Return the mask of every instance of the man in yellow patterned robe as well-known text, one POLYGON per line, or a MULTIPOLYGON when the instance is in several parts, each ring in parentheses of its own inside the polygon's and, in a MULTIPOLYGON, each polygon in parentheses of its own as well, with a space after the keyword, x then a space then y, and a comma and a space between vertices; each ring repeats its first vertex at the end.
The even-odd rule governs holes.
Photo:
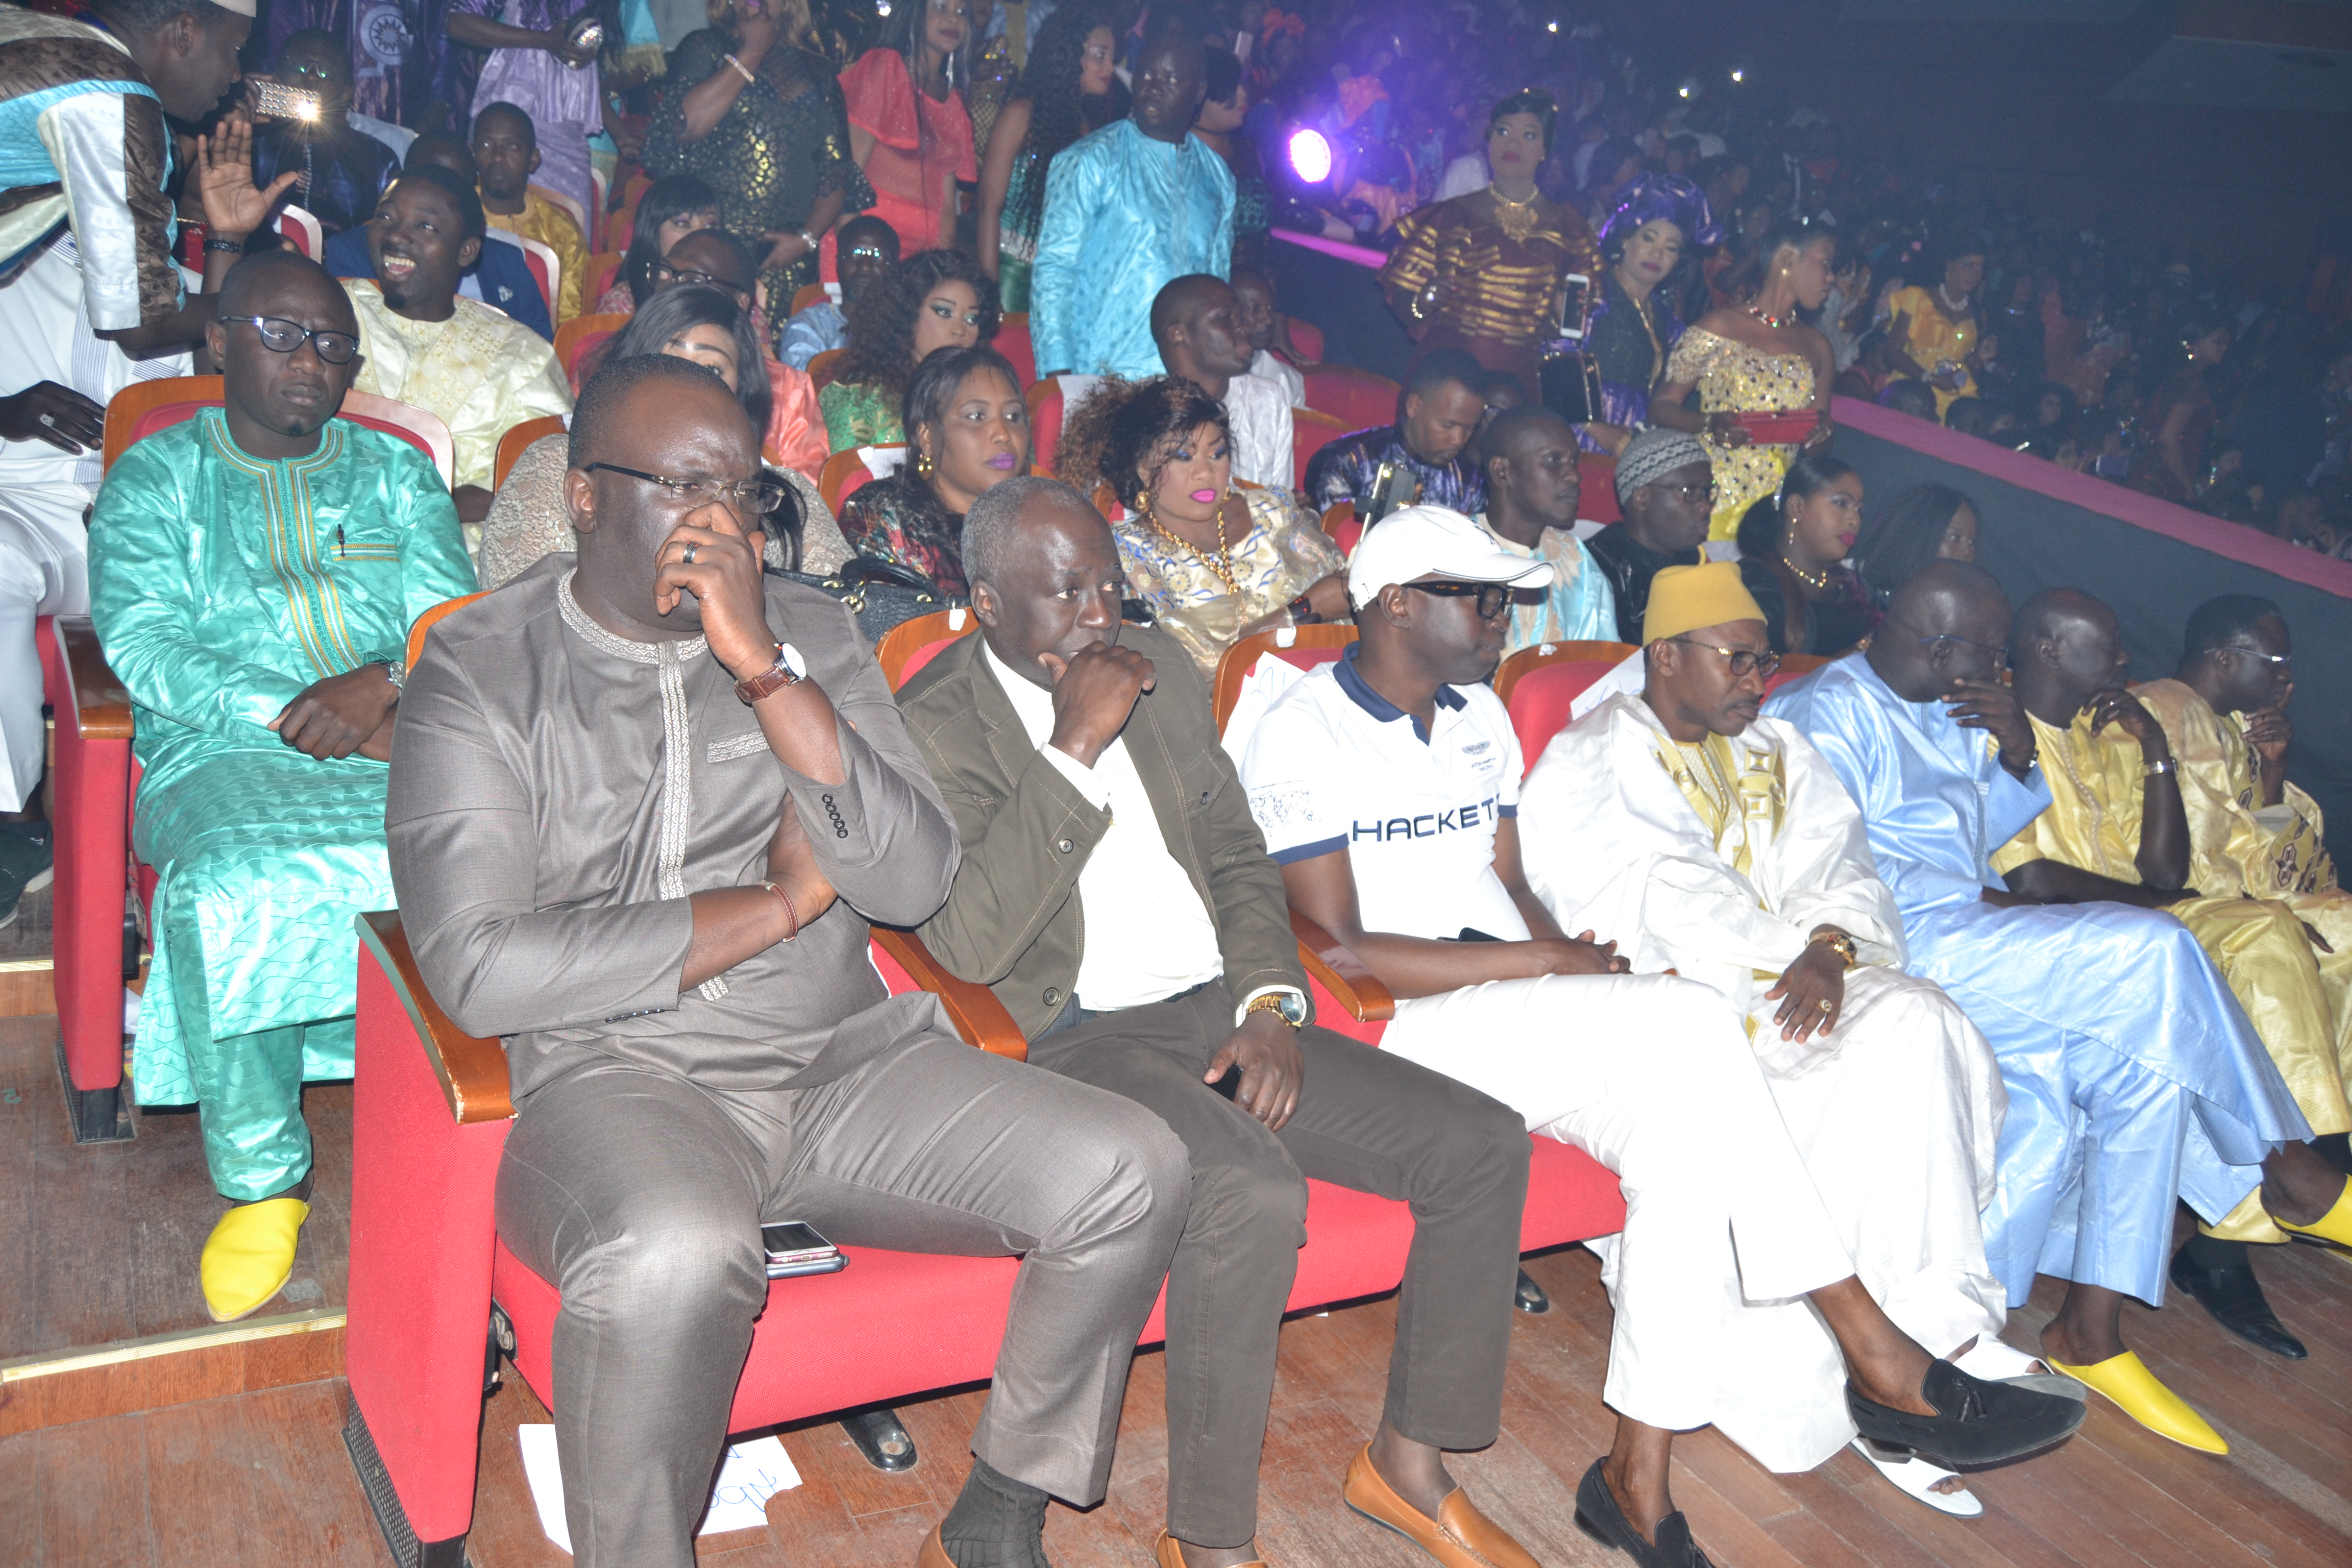
MULTIPOLYGON (((2032 725, 2053 805, 1992 858, 2012 891, 2049 902, 2113 901, 2164 909, 2185 925, 2221 972, 2316 1135, 2340 1134, 2352 1128, 2343 1017, 2322 982, 2319 961, 2327 943, 2286 901, 2250 895, 2244 880, 2190 853, 2193 831, 2185 798, 2204 789, 2188 779, 2166 728, 2120 683, 2126 664, 2116 618, 2103 604, 2077 591, 2058 590, 2037 596, 2021 609, 2011 638, 2019 658, 2015 687, 2032 725)), ((2252 1270, 2248 1244, 2282 1244, 2291 1239, 2258 1191, 2190 1240, 2172 1260, 2169 1277, 2232 1332, 2275 1353, 2300 1360, 2306 1352, 2267 1307, 2252 1270)), ((2322 1209, 2347 1198, 2345 1179, 2307 1144, 2289 1144, 2282 1186, 2322 1209)), ((2289 1207, 2284 1218, 2309 1223, 2319 1216, 2310 1209, 2289 1207)))

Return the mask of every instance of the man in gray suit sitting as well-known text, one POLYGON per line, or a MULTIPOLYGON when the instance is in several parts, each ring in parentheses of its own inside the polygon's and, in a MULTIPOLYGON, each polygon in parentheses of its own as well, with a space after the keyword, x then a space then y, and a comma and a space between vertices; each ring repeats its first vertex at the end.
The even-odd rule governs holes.
POLYGON ((960 829, 964 855, 946 904, 921 930, 935 956, 964 979, 990 984, 1024 1029, 1033 1063, 1129 1098, 1172 1126, 1191 1152, 1192 1204, 1167 1289, 1168 1518, 1155 1552, 1161 1568, 1222 1568, 1253 1562, 1257 1477, 1283 1311, 1303 1238, 1307 1175, 1412 1203, 1417 1228, 1401 1293, 1383 1420, 1344 1479, 1347 1504, 1450 1565, 1532 1568, 1534 1560, 1454 1488, 1441 1451, 1481 1447, 1496 1438, 1529 1148, 1522 1120, 1496 1100, 1439 1074, 1307 1024, 1307 998, 1281 880, 1213 724, 1207 688, 1181 647, 1158 631, 1121 626, 1122 568, 1109 527, 1076 491, 1054 480, 1013 479, 986 492, 966 518, 962 545, 981 631, 943 652, 899 692, 910 730, 960 829))
POLYGON ((868 921, 919 922, 945 899, 959 858, 955 830, 847 612, 823 595, 761 574, 762 528, 780 494, 761 473, 759 437, 723 383, 689 360, 640 356, 605 367, 583 396, 572 430, 565 501, 581 542, 440 623, 408 680, 392 763, 387 816, 394 883, 425 979, 459 1027, 505 1037, 519 1112, 498 1177, 498 1229, 512 1251, 562 1292, 553 1346, 558 1439, 570 1531, 582 1568, 687 1568, 766 1282, 761 1223, 806 1221, 834 1241, 925 1252, 1025 1255, 964 1494, 921 1549, 925 1568, 1036 1562, 1047 1493, 1085 1505, 1103 1497, 1128 1365, 1188 1209, 1186 1155, 1165 1124, 1126 1099, 972 1049, 927 994, 888 997, 867 956, 868 921))

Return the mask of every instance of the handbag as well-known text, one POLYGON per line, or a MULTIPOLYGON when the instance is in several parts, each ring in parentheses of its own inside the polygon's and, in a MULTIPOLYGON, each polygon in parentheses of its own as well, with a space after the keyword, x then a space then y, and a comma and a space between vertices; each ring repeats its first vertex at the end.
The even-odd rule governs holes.
POLYGON ((909 566, 868 555, 855 556, 832 574, 821 574, 768 567, 767 573, 811 587, 842 603, 855 617, 861 634, 875 645, 894 626, 920 616, 966 604, 970 601, 945 593, 924 574, 909 566))

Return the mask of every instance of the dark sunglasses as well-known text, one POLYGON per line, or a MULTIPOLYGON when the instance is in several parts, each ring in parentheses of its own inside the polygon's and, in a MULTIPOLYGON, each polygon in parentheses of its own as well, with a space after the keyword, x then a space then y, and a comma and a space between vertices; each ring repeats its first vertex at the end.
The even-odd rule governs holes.
POLYGON ((1415 583, 1402 584, 1404 588, 1441 597, 1475 597, 1475 607, 1480 619, 1492 620, 1500 616, 1511 604, 1514 592, 1512 585, 1506 584, 1454 582, 1415 583))

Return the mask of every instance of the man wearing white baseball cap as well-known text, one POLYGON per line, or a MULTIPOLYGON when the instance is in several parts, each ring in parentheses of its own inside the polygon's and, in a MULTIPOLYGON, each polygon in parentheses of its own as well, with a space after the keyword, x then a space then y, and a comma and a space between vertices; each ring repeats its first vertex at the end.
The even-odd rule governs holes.
POLYGON ((1504 553, 1465 516, 1421 506, 1392 514, 1365 535, 1349 575, 1360 641, 1275 700, 1251 733, 1240 773, 1292 905, 1349 947, 1400 1000, 1382 1047, 1447 1074, 1518 1109, 1530 1130, 1576 1145, 1620 1175, 1628 1205, 1624 1231, 1604 1256, 1615 1317, 1605 1401, 1620 1416, 1612 1455, 1592 1464, 1578 1491, 1580 1518, 1643 1566, 1705 1564, 1664 1485, 1670 1434, 1717 1422, 1761 1374, 1725 1327, 1724 1302, 1811 1297, 1844 1352, 1849 1411, 1864 1435, 1961 1463, 1989 1463, 2053 1441, 2081 1421, 2081 1404, 1970 1377, 1905 1335, 1870 1297, 1785 1128, 1739 1021, 1710 987, 1670 974, 1633 975, 1611 942, 1565 933, 1527 881, 1516 819, 1523 760, 1505 707, 1484 684, 1500 659, 1513 588, 1548 584, 1550 567, 1504 553))

